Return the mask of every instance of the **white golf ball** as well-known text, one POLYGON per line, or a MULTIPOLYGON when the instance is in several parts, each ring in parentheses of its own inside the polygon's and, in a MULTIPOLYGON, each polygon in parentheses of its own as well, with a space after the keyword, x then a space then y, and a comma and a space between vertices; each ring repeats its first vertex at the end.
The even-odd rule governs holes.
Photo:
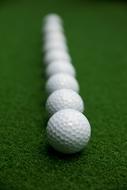
POLYGON ((60 23, 54 22, 49 22, 51 23, 46 23, 42 29, 42 33, 43 31, 44 33, 45 34, 49 33, 52 32, 50 33, 55 32, 53 33, 58 32, 63 32, 64 29, 63 29, 62 25, 58 24, 60 23))
POLYGON ((58 34, 56 35, 49 35, 45 36, 44 40, 44 44, 49 43, 49 42, 53 44, 54 43, 58 42, 63 44, 67 44, 67 41, 64 35, 60 35, 58 34))
POLYGON ((59 73, 61 74, 56 74, 50 77, 47 82, 46 85, 46 90, 48 94, 50 94, 56 90, 63 89, 71 89, 77 92, 79 92, 79 85, 76 79, 73 77, 67 74, 59 73))
POLYGON ((60 16, 54 13, 49 13, 51 14, 46 15, 43 20, 43 21, 47 23, 48 22, 55 22, 62 23, 62 20, 60 16))
POLYGON ((47 64, 52 63, 50 62, 61 60, 65 60, 71 62, 71 58, 69 54, 67 52, 59 50, 52 50, 50 51, 49 51, 45 54, 44 59, 44 63, 47 64))
POLYGON ((84 110, 84 104, 82 99, 81 96, 74 91, 70 89, 59 89, 61 90, 57 90, 52 93, 48 98, 46 104, 46 109, 49 114, 52 115, 56 112, 63 109, 69 109, 67 108, 77 110, 80 112, 83 112, 84 110))
POLYGON ((68 48, 66 43, 64 42, 59 41, 55 40, 57 41, 47 41, 47 42, 43 44, 43 51, 46 52, 53 50, 66 51, 68 51, 68 48))
POLYGON ((81 151, 87 144, 90 138, 91 132, 91 128, 89 122, 85 116, 81 113, 75 110, 69 109, 65 109, 57 112, 49 119, 48 124, 46 129, 47 133, 48 140, 50 145, 56 150, 63 153, 68 154, 75 153, 81 151))
POLYGON ((55 61, 51 63, 47 66, 46 70, 46 74, 48 78, 49 77, 55 74, 60 73, 65 73, 69 74, 73 76, 77 75, 76 74, 75 70, 73 66, 70 62, 64 61, 55 61))
POLYGON ((58 32, 53 33, 52 31, 52 33, 48 33, 46 34, 44 39, 45 43, 50 41, 54 42, 58 41, 62 41, 65 42, 66 40, 66 38, 64 34, 58 31, 58 32))

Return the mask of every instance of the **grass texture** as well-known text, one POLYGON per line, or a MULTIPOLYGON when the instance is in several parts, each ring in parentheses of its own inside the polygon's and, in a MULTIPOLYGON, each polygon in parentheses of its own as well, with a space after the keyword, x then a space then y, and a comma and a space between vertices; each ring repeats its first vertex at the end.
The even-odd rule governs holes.
POLYGON ((0 1, 0 102, 0 190, 60 190, 75 190, 79 189, 96 190, 120 190, 127 189, 127 86, 127 5, 124 3, 107 2, 86 3, 82 0, 69 1, 65 0, 27 1, 0 1), (56 12, 61 15, 65 23, 65 29, 71 55, 77 71, 77 76, 81 89, 81 95, 84 100, 86 109, 85 114, 88 118, 92 127, 92 135, 90 143, 84 151, 78 154, 70 156, 61 155, 50 148, 47 143, 45 132, 47 117, 44 106, 46 98, 44 87, 45 83, 44 68, 42 64, 41 45, 41 29, 42 17, 49 12, 56 12))

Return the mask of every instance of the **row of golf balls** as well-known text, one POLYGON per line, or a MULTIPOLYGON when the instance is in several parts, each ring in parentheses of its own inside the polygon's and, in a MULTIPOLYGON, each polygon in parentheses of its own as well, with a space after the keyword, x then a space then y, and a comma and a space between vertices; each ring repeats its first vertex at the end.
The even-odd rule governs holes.
POLYGON ((45 17, 43 21, 42 33, 43 41, 43 61, 45 64, 45 70, 47 78, 46 87, 46 91, 48 95, 48 98, 46 102, 46 109, 49 114, 50 118, 48 122, 46 130, 49 143, 54 149, 60 152, 68 154, 78 152, 83 149, 88 142, 90 138, 91 132, 91 128, 89 122, 86 117, 82 114, 84 110, 84 103, 82 99, 79 94, 79 85, 76 79, 76 72, 74 66, 72 65, 72 61, 68 50, 67 41, 64 32, 62 19, 56 14, 50 14, 45 17))

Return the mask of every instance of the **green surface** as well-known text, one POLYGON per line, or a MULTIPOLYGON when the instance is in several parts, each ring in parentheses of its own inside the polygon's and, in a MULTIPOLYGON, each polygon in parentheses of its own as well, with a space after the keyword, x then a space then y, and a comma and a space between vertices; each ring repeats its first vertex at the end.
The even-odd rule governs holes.
POLYGON ((127 5, 118 3, 86 3, 80 0, 70 1, 49 0, 43 1, 30 1, 1 1, 0 4, 0 190, 39 190, 43 189, 62 190, 78 190, 89 190, 102 189, 106 190, 127 189, 127 96, 127 5), (77 72, 77 76, 81 89, 81 95, 85 101, 86 109, 86 114, 92 126, 92 138, 87 148, 82 153, 71 156, 64 156, 55 152, 47 145, 47 141, 45 135, 45 130, 47 118, 44 106, 46 98, 44 87, 45 81, 41 53, 41 25, 42 17, 49 12, 57 12, 63 17, 70 50, 77 72))

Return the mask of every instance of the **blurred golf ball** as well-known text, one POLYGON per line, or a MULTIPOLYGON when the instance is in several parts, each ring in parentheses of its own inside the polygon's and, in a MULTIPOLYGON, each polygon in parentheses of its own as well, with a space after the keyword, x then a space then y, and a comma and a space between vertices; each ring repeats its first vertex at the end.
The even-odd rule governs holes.
POLYGON ((59 22, 49 21, 51 22, 47 22, 44 26, 42 30, 43 33, 44 31, 44 34, 50 33, 51 31, 51 33, 54 32, 59 32, 57 31, 63 32, 64 31, 63 26, 58 23, 59 22))
POLYGON ((46 83, 46 90, 48 94, 50 94, 56 90, 61 89, 71 89, 77 92, 79 92, 79 85, 76 79, 73 77, 67 74, 59 73, 61 74, 56 74, 50 77, 46 83))
POLYGON ((43 44, 43 52, 47 53, 48 52, 52 50, 53 50, 57 51, 55 50, 64 51, 68 52, 68 48, 66 43, 64 42, 59 41, 55 40, 57 41, 48 41, 43 44))
POLYGON ((66 42, 66 38, 64 34, 65 33, 62 33, 58 31, 56 32, 51 32, 53 33, 47 32, 49 33, 45 34, 43 39, 44 45, 49 44, 59 43, 60 45, 60 43, 66 45, 67 45, 66 42))
POLYGON ((59 50, 52 50, 50 51, 49 51, 45 54, 44 59, 44 63, 47 64, 52 63, 50 62, 61 60, 65 60, 71 62, 71 58, 69 54, 67 52, 59 50))
POLYGON ((49 41, 53 40, 56 41, 61 40, 66 41, 66 38, 63 32, 56 31, 58 32, 54 32, 50 33, 50 32, 46 34, 45 35, 44 41, 45 39, 45 41, 49 41))
POLYGON ((73 76, 77 75, 76 74, 75 70, 73 66, 70 62, 66 61, 55 61, 51 63, 47 66, 46 70, 46 74, 48 78, 49 77, 55 74, 60 73, 65 73, 69 74, 73 76))
POLYGON ((55 22, 62 23, 63 22, 60 16, 54 13, 49 13, 51 14, 46 15, 43 20, 45 22, 43 23, 51 22, 55 22))
POLYGON ((49 114, 52 115, 56 112, 63 109, 69 109, 67 108, 77 110, 80 112, 83 112, 84 110, 84 104, 82 99, 81 96, 74 91, 70 89, 59 89, 61 90, 57 90, 52 93, 48 98, 46 104, 46 109, 49 114))

